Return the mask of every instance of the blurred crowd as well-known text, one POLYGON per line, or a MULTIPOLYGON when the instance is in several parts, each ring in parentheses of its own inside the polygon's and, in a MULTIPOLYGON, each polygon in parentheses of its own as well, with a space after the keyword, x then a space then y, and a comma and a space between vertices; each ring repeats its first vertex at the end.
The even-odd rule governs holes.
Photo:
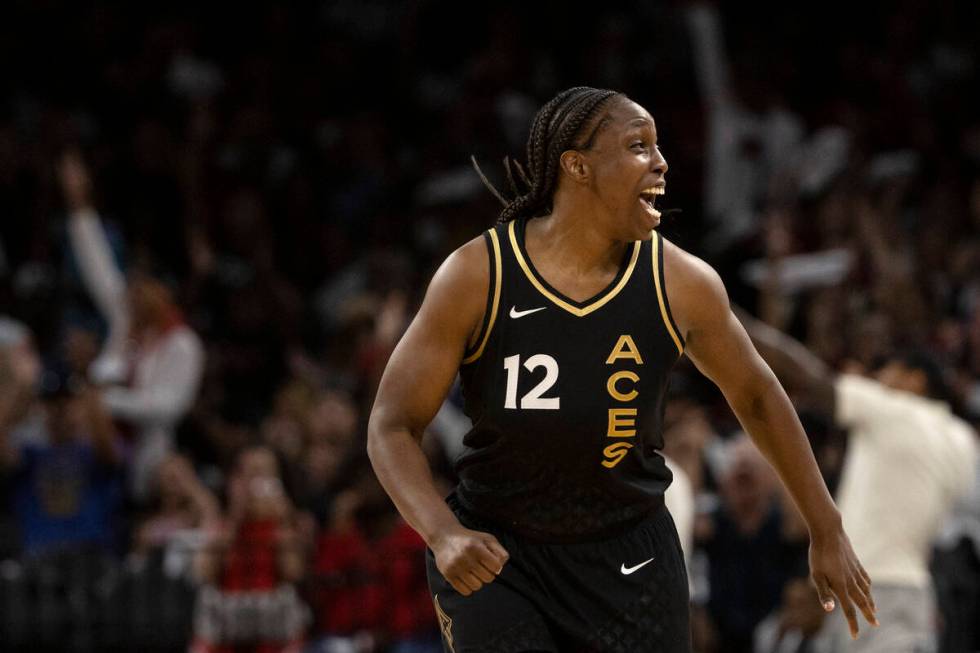
MULTIPOLYGON (((429 653, 442 650, 424 575, 423 542, 399 517, 371 472, 365 453, 366 418, 386 358, 411 318, 433 269, 449 252, 493 223, 498 208, 468 164, 472 153, 495 178, 494 162, 521 153, 533 112, 558 90, 578 83, 620 89, 651 110, 670 169, 664 235, 718 268, 735 303, 805 345, 835 372, 870 376, 889 358, 912 348, 939 362, 953 412, 975 427, 980 423, 980 95, 979 6, 970 2, 808 3, 760 8, 699 2, 611 2, 580 13, 555 3, 335 1, 240 5, 176 4, 151 8, 116 4, 14 2, 0 31, 0 429, 0 638, 8 650, 146 650, 429 653)), ((824 636, 826 619, 806 578, 807 531, 715 388, 682 362, 673 380, 665 434, 690 572, 696 649, 701 653, 837 653, 824 636)), ((980 495, 953 497, 930 555, 941 652, 980 651, 980 495)), ((455 390, 424 439, 432 466, 448 490, 466 421, 455 390)), ((836 490, 848 452, 848 432, 795 396, 827 483, 836 490)))

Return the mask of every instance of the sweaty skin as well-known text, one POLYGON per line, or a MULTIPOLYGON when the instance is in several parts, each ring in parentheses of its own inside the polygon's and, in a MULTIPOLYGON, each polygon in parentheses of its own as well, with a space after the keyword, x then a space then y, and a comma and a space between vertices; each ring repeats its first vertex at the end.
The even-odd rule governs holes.
MULTIPOLYGON (((489 289, 489 264, 482 236, 456 250, 436 272, 417 316, 392 354, 380 384, 368 429, 368 452, 379 479, 408 523, 420 533, 433 553, 439 570, 464 597, 493 581, 509 556, 494 536, 467 529, 459 523, 436 488, 420 445, 422 433, 441 405, 458 371, 465 349, 479 334, 489 289)), ((704 262, 665 241, 664 257, 667 299, 687 345, 685 353, 719 387, 742 424, 788 488, 807 523, 811 535, 810 570, 825 609, 833 609, 835 595, 856 637, 858 607, 870 623, 876 624, 868 576, 857 559, 842 528, 840 516, 820 476, 803 430, 788 398, 730 310, 726 292, 718 275, 704 262)), ((608 122, 588 151, 568 150, 561 155, 561 169, 550 215, 528 221, 525 245, 536 269, 561 293, 579 301, 595 295, 614 278, 626 247, 633 241, 649 239, 660 214, 641 199, 641 191, 664 184, 668 165, 658 149, 655 121, 643 107, 621 98, 607 109, 608 122)))

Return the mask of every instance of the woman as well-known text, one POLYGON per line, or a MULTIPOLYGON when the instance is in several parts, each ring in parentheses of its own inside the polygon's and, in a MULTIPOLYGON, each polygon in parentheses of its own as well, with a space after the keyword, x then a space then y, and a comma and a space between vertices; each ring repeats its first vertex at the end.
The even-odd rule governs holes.
POLYGON ((856 605, 873 624, 875 618, 869 579, 853 553, 792 405, 730 311, 722 281, 708 265, 659 237, 656 198, 664 193, 667 165, 658 148, 655 121, 645 109, 617 92, 580 87, 561 92, 536 114, 528 140, 528 169, 517 168, 525 190, 505 205, 498 226, 454 252, 435 274, 420 311, 390 358, 370 417, 368 450, 377 475, 405 518, 427 542, 430 583, 447 651, 576 651, 690 651, 686 576, 674 526, 662 504, 670 476, 660 455, 662 407, 670 368, 683 352, 720 387, 738 418, 784 481, 810 528, 810 570, 825 608, 832 611, 836 595, 856 637, 856 605), (439 495, 419 445, 420 437, 460 371, 468 414, 474 422, 455 467, 461 482, 447 502, 439 495))

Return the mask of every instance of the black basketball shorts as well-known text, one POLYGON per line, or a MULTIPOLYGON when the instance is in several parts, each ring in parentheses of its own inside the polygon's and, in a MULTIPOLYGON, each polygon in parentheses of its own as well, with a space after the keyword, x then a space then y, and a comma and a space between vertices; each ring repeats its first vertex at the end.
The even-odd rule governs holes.
POLYGON ((687 573, 676 530, 669 512, 663 507, 622 535, 602 541, 570 544, 545 544, 529 542, 492 526, 464 510, 451 496, 450 505, 465 527, 494 534, 511 556, 497 579, 466 598, 454 590, 437 569, 431 550, 426 553, 428 578, 446 653, 519 653, 529 651, 547 651, 559 653, 691 653, 687 573))

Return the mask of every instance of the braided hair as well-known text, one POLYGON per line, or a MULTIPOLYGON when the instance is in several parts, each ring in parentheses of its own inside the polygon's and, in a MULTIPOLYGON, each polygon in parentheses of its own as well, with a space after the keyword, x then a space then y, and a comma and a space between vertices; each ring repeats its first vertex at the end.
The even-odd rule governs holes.
POLYGON ((561 154, 569 149, 587 150, 592 147, 598 134, 611 120, 605 116, 593 124, 583 139, 583 132, 592 122, 599 109, 614 97, 626 98, 623 94, 610 90, 587 87, 574 87, 559 93, 541 108, 533 119, 527 144, 527 169, 514 159, 512 170, 510 158, 504 158, 504 165, 513 198, 508 200, 491 184, 473 158, 474 167, 486 186, 504 205, 498 220, 502 224, 521 217, 535 217, 550 213, 557 184, 561 154))

